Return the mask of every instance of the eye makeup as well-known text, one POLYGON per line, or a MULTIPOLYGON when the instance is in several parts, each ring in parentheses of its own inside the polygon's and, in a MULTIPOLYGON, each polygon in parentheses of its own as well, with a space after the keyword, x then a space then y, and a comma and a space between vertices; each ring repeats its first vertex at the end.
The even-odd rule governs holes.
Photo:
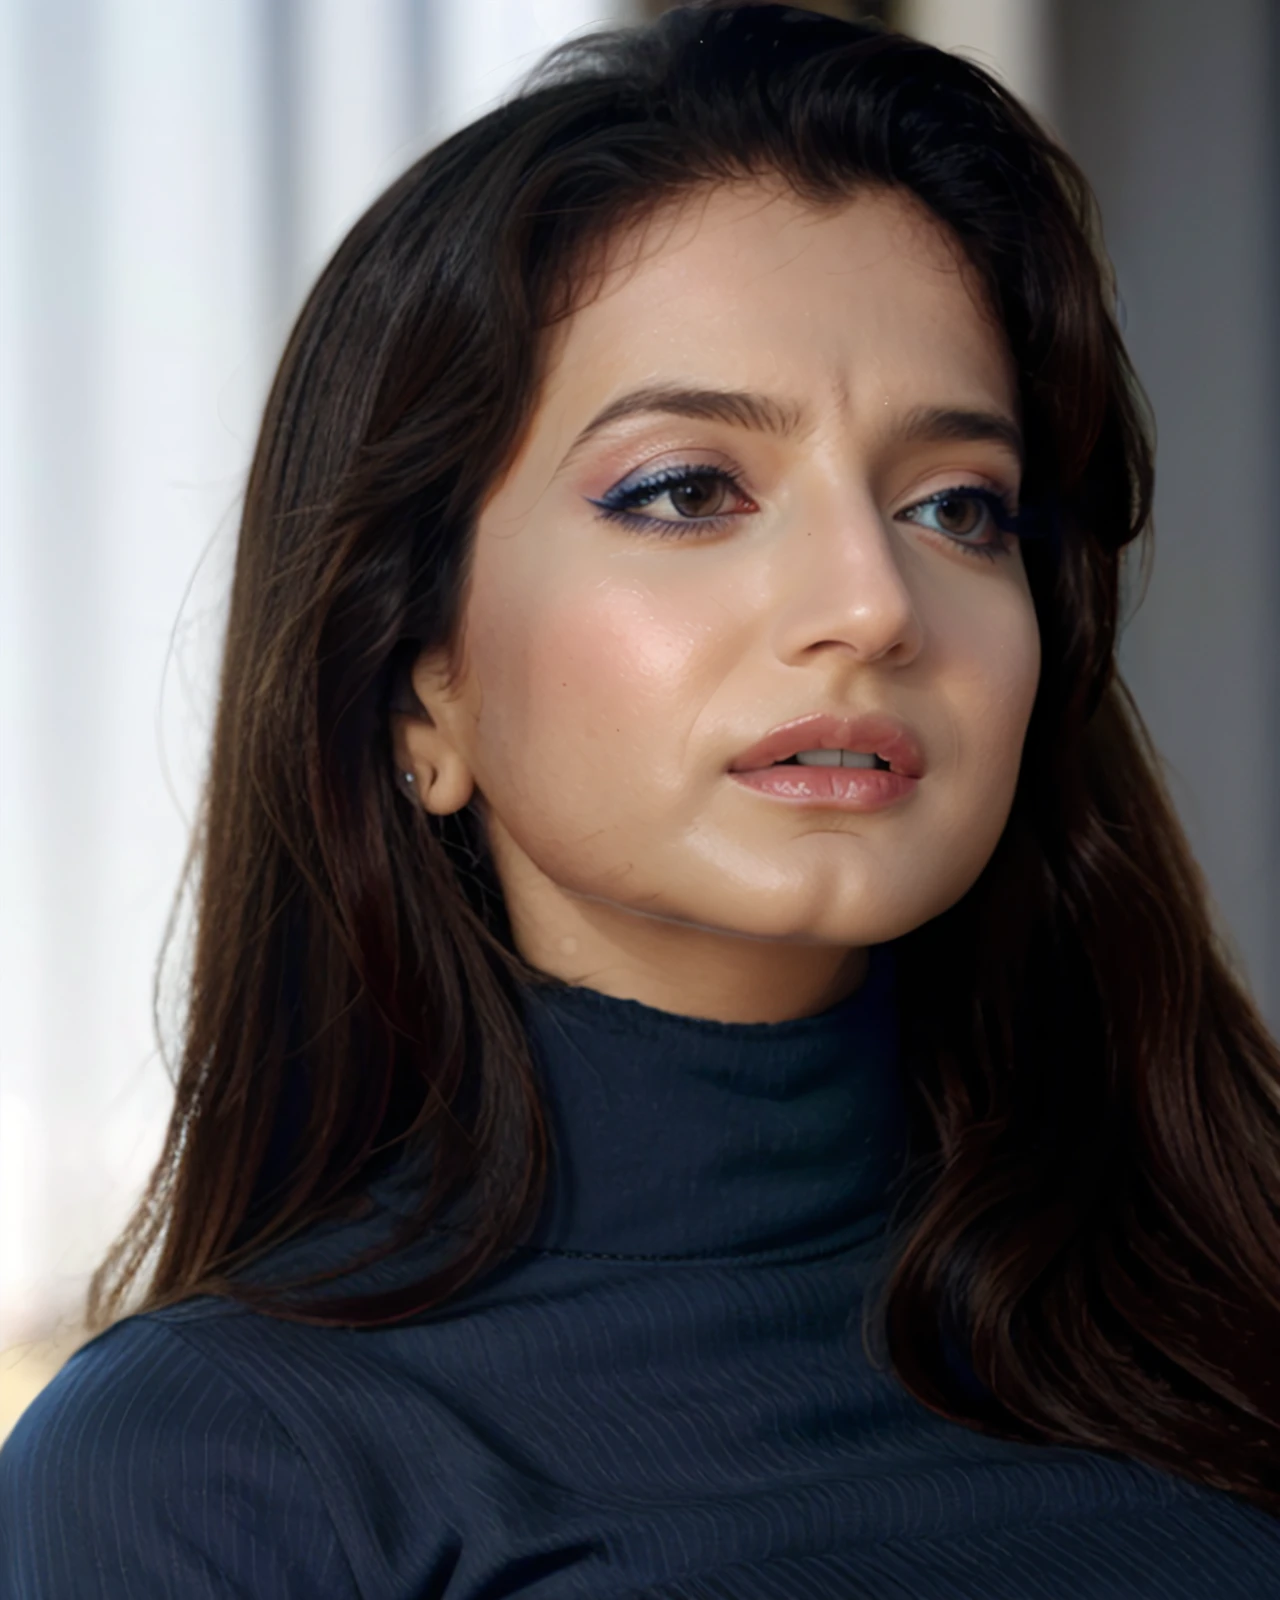
MULTIPOLYGON (((709 492, 713 506, 735 496, 751 503, 737 474, 723 467, 703 464, 672 464, 636 480, 625 479, 598 499, 587 497, 602 518, 659 538, 688 538, 721 531, 748 512, 714 512, 704 516, 690 515, 679 507, 677 497, 690 488, 705 499, 709 492), (666 497, 678 513, 675 519, 644 515, 640 508, 666 497)), ((975 485, 956 485, 941 489, 895 513, 896 519, 918 522, 920 513, 944 515, 942 507, 974 507, 980 515, 975 529, 950 530, 928 522, 920 522, 937 540, 963 552, 992 561, 1012 553, 1022 522, 1007 495, 975 485), (961 536, 965 532, 987 533, 991 542, 974 543, 961 536)))

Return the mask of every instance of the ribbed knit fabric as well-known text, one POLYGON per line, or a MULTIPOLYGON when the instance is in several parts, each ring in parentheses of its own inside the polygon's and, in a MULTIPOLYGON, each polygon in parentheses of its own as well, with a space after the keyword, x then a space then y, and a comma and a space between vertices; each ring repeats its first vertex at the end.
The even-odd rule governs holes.
MULTIPOLYGON (((370 1331, 320 1329, 249 1314, 207 1297, 121 1322, 77 1352, 22 1417, 0 1454, 0 1594, 7 1600, 191 1600, 204 1595, 306 1600, 570 1600, 1222 1600, 1280 1597, 1280 1518, 1138 1463, 1080 1450, 996 1442, 922 1408, 862 1348, 861 1305, 885 1264, 886 1197, 903 1164, 905 1129, 892 1001, 893 945, 876 947, 864 987, 820 1016, 781 1024, 713 1024, 582 990, 524 996, 553 1138, 552 1180, 539 1229, 512 1262, 436 1314, 370 1331)), ((378 1207, 366 1220, 329 1220, 273 1260, 288 1273, 351 1255, 406 1207, 421 1171, 404 1163, 373 1186, 378 1207)), ((343 1293, 402 1280, 427 1264, 427 1244, 340 1282, 343 1293)))

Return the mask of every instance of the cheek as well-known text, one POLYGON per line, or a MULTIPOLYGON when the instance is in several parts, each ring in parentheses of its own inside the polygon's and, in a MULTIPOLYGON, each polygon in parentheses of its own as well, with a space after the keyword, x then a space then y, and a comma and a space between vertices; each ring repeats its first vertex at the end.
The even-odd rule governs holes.
POLYGON ((1040 667, 1040 639, 1031 598, 1014 593, 1005 605, 987 605, 963 626, 955 624, 940 642, 936 673, 930 679, 937 697, 936 785, 926 777, 927 805, 921 807, 922 834, 929 844, 919 857, 923 895, 936 897, 936 910, 945 909, 969 889, 989 860, 1008 821, 1018 783, 1025 736, 1036 694, 1040 667))
POLYGON ((599 586, 560 608, 540 631, 529 666, 549 690, 562 681, 570 685, 582 733, 621 754, 639 739, 655 738, 664 728, 674 733, 679 725, 681 705, 693 695, 700 632, 693 619, 683 617, 643 586, 599 586))
POLYGON ((543 790, 551 778, 562 803, 591 792, 615 802, 622 774, 640 770, 657 779, 685 748, 681 734, 699 704, 698 652, 707 635, 696 617, 675 615, 645 587, 598 583, 567 595, 540 598, 523 607, 519 624, 487 629, 483 678, 486 691, 482 740, 491 760, 504 762, 509 773, 519 773, 528 791, 543 790))
POLYGON ((1037 690, 1041 660, 1039 630, 1029 592, 1011 597, 1010 605, 987 619, 987 625, 973 637, 968 654, 970 668, 959 680, 963 691, 965 725, 963 747, 968 749, 978 770, 969 772, 986 790, 1011 801, 1017 778, 1025 736, 1037 690))

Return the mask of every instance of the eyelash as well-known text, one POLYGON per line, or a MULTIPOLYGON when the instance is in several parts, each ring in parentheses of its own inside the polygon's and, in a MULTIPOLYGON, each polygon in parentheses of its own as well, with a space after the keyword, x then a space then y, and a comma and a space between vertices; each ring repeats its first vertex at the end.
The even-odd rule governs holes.
MULTIPOLYGON (((719 530, 742 514, 732 513, 699 518, 683 518, 678 521, 648 517, 629 509, 627 503, 652 498, 687 483, 709 481, 726 485, 737 494, 746 496, 739 477, 730 470, 711 466, 694 467, 675 465, 627 488, 610 490, 608 497, 588 500, 604 518, 631 528, 655 533, 660 537, 687 537, 688 528, 719 530)), ((902 510, 916 511, 949 499, 972 499, 983 503, 998 532, 1017 535, 1018 517, 1004 494, 975 486, 959 485, 938 491, 902 510)), ((1002 538, 989 545, 972 545, 942 529, 927 529, 964 553, 992 561, 1011 553, 1012 546, 1002 538)))

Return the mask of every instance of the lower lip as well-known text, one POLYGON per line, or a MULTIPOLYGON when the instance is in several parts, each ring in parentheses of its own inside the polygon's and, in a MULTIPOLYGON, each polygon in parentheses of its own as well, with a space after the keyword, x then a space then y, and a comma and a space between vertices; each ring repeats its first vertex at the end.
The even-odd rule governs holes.
POLYGON ((744 787, 797 804, 815 804, 846 811, 863 812, 877 810, 897 802, 915 790, 920 779, 881 769, 784 765, 734 772, 729 774, 744 787))

